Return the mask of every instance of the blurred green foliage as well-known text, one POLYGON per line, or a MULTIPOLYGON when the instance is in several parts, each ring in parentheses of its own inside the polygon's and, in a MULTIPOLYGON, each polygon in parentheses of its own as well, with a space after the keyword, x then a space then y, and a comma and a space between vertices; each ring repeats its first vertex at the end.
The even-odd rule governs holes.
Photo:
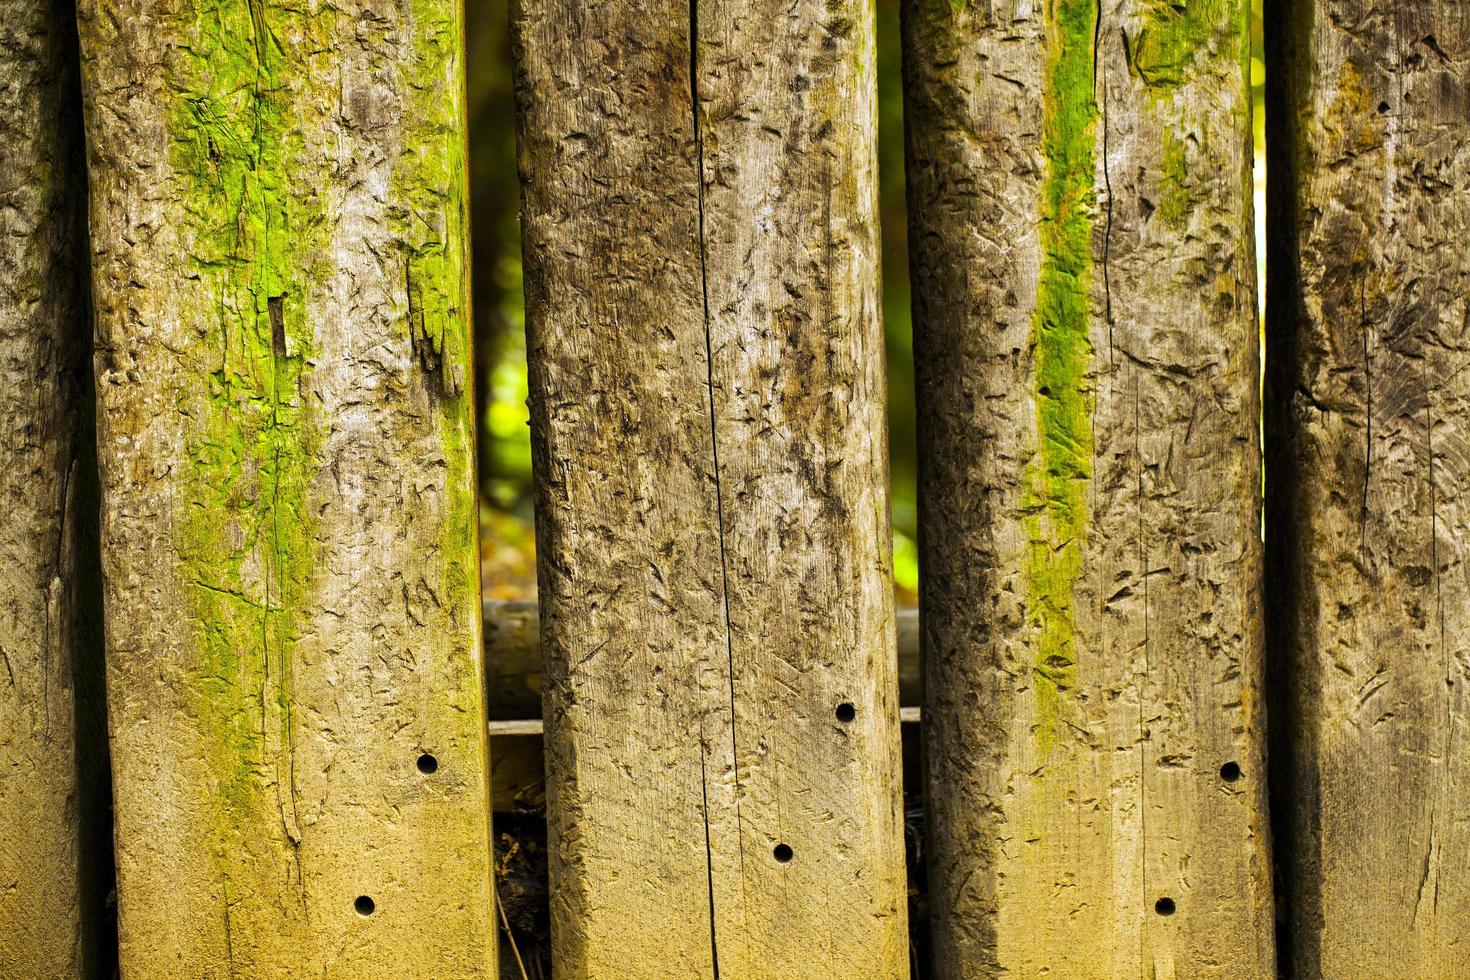
MULTIPOLYGON (((519 236, 514 114, 507 0, 471 0, 466 4, 474 309, 476 329, 477 411, 480 422, 480 481, 486 537, 483 556, 487 591, 509 598, 534 590, 531 520, 531 463, 526 401, 527 385, 519 236)), ((895 583, 902 601, 916 601, 918 580, 915 408, 905 195, 899 0, 876 0, 879 94, 880 217, 882 232, 883 309, 887 346, 895 583)), ((1263 182, 1263 82, 1261 0, 1252 0, 1252 85, 1255 103, 1257 241, 1259 257, 1263 182)))
POLYGON ((514 112, 507 0, 472 0, 466 5, 472 230, 473 304, 476 329, 477 411, 481 423, 480 480, 482 494, 489 506, 512 511, 529 508, 530 454, 525 405, 526 380, 514 112))

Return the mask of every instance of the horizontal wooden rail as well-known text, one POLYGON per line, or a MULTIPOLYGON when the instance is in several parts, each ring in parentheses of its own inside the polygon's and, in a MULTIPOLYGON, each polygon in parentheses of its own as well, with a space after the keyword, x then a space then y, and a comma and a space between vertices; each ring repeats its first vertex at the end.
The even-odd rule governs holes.
MULTIPOLYGON (((541 715, 541 656, 538 606, 535 601, 484 600, 483 605, 487 691, 488 730, 491 740, 493 805, 498 813, 545 807, 544 727, 541 715)), ((904 752, 904 785, 916 790, 919 765, 917 740, 913 731, 921 720, 921 669, 918 608, 906 607, 897 610, 899 679, 904 752)))

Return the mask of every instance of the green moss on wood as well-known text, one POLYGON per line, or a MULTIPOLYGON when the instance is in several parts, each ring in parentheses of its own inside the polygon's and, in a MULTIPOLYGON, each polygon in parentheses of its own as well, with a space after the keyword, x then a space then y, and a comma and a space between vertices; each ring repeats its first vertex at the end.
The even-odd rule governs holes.
POLYGON ((1163 139, 1158 206, 1159 218, 1177 229, 1183 226, 1194 207, 1187 167, 1187 144, 1190 139, 1207 140, 1211 126, 1196 102, 1174 99, 1174 89, 1187 82, 1195 71, 1218 72, 1222 64, 1238 66, 1245 95, 1236 110, 1235 122, 1249 126, 1249 6, 1240 0, 1149 0, 1140 12, 1142 23, 1128 38, 1129 61, 1135 74, 1144 82, 1153 97, 1152 104, 1161 117, 1163 139))
POLYGON ((1094 0, 1054 0, 1049 4, 1048 43, 1043 140, 1047 171, 1043 187, 1040 235, 1043 256, 1033 328, 1034 386, 1039 452, 1026 477, 1029 545, 1026 570, 1029 598, 1029 621, 1036 637, 1037 738, 1043 755, 1055 744, 1061 696, 1071 686, 1076 664, 1073 589, 1081 568, 1088 520, 1087 489, 1092 463, 1092 395, 1088 381, 1092 357, 1089 318, 1093 231, 1096 103, 1094 88, 1094 41, 1097 8, 1094 0))
POLYGON ((1191 203, 1188 182, 1186 143, 1176 136, 1172 128, 1166 127, 1163 132, 1163 156, 1162 160, 1159 214, 1164 221, 1175 226, 1181 225, 1191 209, 1191 203))
MULTIPOLYGON (((181 387, 180 410, 189 414, 188 470, 177 541, 201 648, 197 711, 216 748, 211 762, 222 807, 215 844, 223 852, 252 817, 274 819, 278 800, 269 790, 288 764, 293 739, 291 677, 317 564, 315 522, 306 505, 309 485, 319 466, 322 420, 308 397, 315 332, 307 311, 331 223, 318 181, 302 179, 302 134, 330 126, 337 107, 309 105, 295 92, 314 52, 330 51, 333 16, 257 0, 199 0, 187 44, 170 59, 172 160, 183 189, 182 239, 209 301, 198 322, 218 351, 198 378, 181 387), (198 388, 205 389, 203 417, 195 417, 198 388)), ((438 418, 446 498, 441 545, 450 596, 477 595, 476 507, 469 381, 462 22, 458 5, 437 0, 412 0, 403 29, 413 41, 412 56, 398 66, 402 116, 401 151, 394 163, 385 213, 396 242, 405 300, 402 323, 438 418)))
POLYGON ((404 126, 400 141, 404 150, 392 174, 390 219, 395 239, 401 244, 407 301, 405 325, 438 405, 438 429, 446 466, 446 514, 440 542, 450 596, 471 596, 470 606, 477 609, 479 586, 473 416, 471 408, 471 323, 468 290, 468 201, 462 6, 443 0, 412 0, 410 7, 413 53, 403 68, 404 126))
POLYGON ((1206 54, 1216 38, 1231 35, 1238 21, 1239 0, 1148 0, 1143 10, 1144 24, 1130 40, 1129 53, 1132 67, 1147 85, 1169 87, 1180 84, 1189 68, 1201 54, 1206 54))
POLYGON ((221 803, 212 843, 221 859, 276 801, 266 790, 288 770, 292 741, 292 671, 302 627, 297 615, 312 587, 315 563, 313 518, 306 506, 307 488, 317 463, 320 438, 312 404, 303 397, 314 340, 306 309, 316 248, 327 220, 319 197, 293 166, 302 130, 288 80, 304 66, 290 64, 279 37, 322 34, 330 20, 254 0, 197 0, 188 46, 173 51, 169 65, 171 158, 182 190, 181 238, 202 288, 186 290, 208 304, 191 312, 210 354, 197 358, 199 376, 177 379, 187 441, 176 541, 200 645, 200 675, 190 679, 201 726, 212 743, 210 791, 221 803))

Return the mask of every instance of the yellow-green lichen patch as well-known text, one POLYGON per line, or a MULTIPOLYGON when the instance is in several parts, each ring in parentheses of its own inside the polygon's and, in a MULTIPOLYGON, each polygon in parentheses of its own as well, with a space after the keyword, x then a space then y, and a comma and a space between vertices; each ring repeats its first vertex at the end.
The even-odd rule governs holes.
POLYGON ((1091 475, 1093 442, 1089 380, 1092 357, 1089 317, 1093 230, 1096 102, 1094 87, 1094 41, 1097 5, 1091 0, 1054 0, 1049 4, 1048 43, 1043 139, 1047 171, 1042 191, 1040 231, 1042 258, 1033 328, 1034 390, 1037 418, 1038 452, 1026 476, 1028 621, 1035 637, 1035 679, 1038 747, 1044 757, 1055 743, 1062 695, 1072 684, 1076 664, 1073 589, 1081 569, 1088 518, 1086 486, 1091 475))
POLYGON ((193 282, 181 291, 201 340, 186 362, 195 375, 178 379, 187 447, 174 536, 200 649, 199 676, 191 683, 214 781, 207 799, 219 802, 210 844, 226 869, 234 848, 262 827, 284 824, 289 836, 299 832, 279 810, 271 785, 289 781, 293 737, 292 664, 303 626, 298 617, 311 589, 315 561, 313 521, 305 500, 317 460, 319 438, 311 402, 304 397, 314 336, 307 309, 314 249, 325 221, 315 182, 296 172, 302 125, 288 79, 309 66, 290 63, 280 38, 309 38, 330 20, 256 0, 197 0, 186 46, 173 50, 168 63, 170 158, 183 193, 179 235, 193 282))

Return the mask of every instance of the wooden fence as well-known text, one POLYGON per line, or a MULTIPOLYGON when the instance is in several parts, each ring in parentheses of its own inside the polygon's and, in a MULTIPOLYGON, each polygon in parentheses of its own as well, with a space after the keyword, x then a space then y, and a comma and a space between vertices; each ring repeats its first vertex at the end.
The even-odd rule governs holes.
POLYGON ((545 817, 551 957, 557 977, 1461 978, 1470 974, 1467 573, 1470 385, 1470 11, 1461 0, 1276 0, 1268 4, 1269 366, 1260 398, 1246 0, 904 0, 904 83, 921 456, 922 614, 896 611, 892 599, 877 218, 874 17, 858 0, 520 0, 513 11, 540 580, 539 609, 494 606, 482 658, 467 279, 462 14, 455 0, 11 0, 0 20, 0 423, 9 451, 0 487, 0 977, 464 977, 532 975, 507 907, 537 909, 536 883, 496 907, 492 824, 545 817))

